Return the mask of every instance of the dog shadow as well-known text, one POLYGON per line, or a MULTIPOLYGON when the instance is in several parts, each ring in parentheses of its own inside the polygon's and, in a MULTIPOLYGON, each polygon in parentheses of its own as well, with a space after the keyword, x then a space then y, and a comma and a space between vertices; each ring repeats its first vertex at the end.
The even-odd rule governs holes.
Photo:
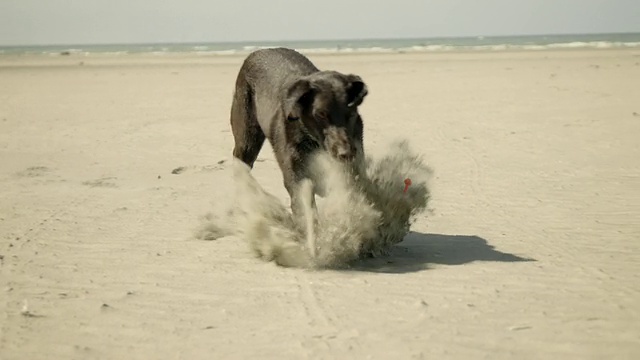
POLYGON ((402 242, 392 247, 390 254, 376 258, 361 260, 352 266, 350 270, 357 271, 392 273, 404 273, 421 271, 429 268, 429 264, 454 265, 461 265, 477 261, 512 262, 520 262, 535 261, 535 259, 527 258, 496 250, 483 238, 476 236, 459 235, 425 234, 411 231, 402 242))

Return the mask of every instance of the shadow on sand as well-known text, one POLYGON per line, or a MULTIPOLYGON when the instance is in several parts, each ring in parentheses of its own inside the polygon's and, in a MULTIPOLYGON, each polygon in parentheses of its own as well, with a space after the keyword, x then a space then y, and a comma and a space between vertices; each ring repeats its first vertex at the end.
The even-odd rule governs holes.
POLYGON ((358 262, 350 268, 354 271, 361 271, 391 273, 403 273, 420 271, 428 268, 429 264, 460 265, 476 261, 517 262, 536 261, 533 259, 521 257, 513 254, 497 251, 484 239, 477 236, 433 234, 426 234, 414 232, 410 232, 402 242, 392 248, 390 255, 372 259, 366 259, 358 262))

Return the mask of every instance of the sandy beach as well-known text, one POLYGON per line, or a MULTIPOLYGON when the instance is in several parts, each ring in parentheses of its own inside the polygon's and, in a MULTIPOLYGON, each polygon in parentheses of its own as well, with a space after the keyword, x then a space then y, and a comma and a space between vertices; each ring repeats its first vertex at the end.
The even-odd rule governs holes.
MULTIPOLYGON (((228 115, 235 78, 243 56, 151 55, 0 56, 0 359, 640 359, 640 48, 629 49, 326 55, 309 56, 321 68, 357 73, 367 82, 370 93, 361 109, 365 125, 365 150, 373 156, 382 155, 391 141, 406 138, 434 170, 431 211, 418 218, 409 236, 387 257, 365 262, 350 271, 286 269, 254 258, 246 243, 232 236, 208 242, 193 238, 201 216, 220 205, 215 199, 228 193, 232 180, 226 172, 233 144, 228 115)), ((265 146, 253 172, 265 189, 288 201, 270 146, 265 146)))

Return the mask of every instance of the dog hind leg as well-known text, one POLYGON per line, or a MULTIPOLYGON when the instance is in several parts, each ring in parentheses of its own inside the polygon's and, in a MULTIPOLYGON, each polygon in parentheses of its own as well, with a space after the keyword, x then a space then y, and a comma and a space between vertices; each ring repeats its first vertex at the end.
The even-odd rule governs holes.
POLYGON ((234 137, 235 145, 233 151, 233 156, 239 159, 252 168, 265 141, 265 135, 258 123, 256 113, 255 102, 253 96, 253 92, 249 85, 240 77, 237 82, 231 110, 230 119, 232 131, 234 137))

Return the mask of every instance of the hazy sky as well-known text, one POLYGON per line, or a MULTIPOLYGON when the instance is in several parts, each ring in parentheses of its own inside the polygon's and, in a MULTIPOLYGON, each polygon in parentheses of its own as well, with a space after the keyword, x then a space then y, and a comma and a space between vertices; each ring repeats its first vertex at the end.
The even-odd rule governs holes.
POLYGON ((611 32, 640 32, 640 0, 226 0, 0 0, 0 45, 39 44, 58 44, 231 41, 415 37, 465 36, 611 32))

